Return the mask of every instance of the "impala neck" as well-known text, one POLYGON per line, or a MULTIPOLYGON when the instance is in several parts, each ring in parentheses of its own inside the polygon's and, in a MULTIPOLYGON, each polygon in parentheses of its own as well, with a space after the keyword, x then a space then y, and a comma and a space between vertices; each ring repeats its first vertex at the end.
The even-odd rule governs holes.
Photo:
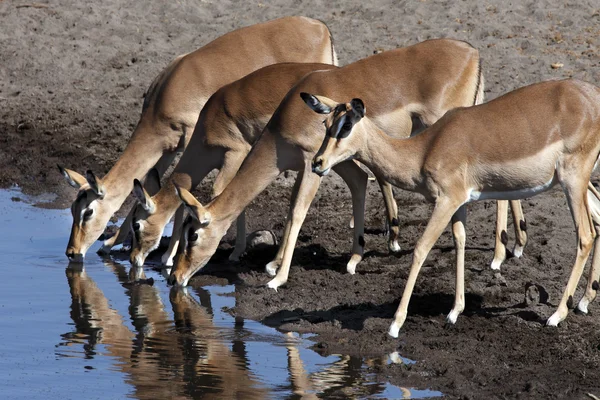
POLYGON ((278 143, 274 135, 265 128, 260 140, 256 143, 233 179, 227 186, 222 193, 209 204, 208 208, 213 217, 224 222, 229 226, 241 213, 251 201, 255 199, 280 173, 289 168, 286 164, 286 155, 281 147, 287 148, 287 145, 278 143))
POLYGON ((411 191, 417 191, 423 180, 421 172, 428 143, 428 135, 422 133, 410 138, 400 139, 389 136, 365 117, 363 127, 366 137, 363 148, 358 150, 356 158, 367 166, 377 176, 400 188, 411 191))
POLYGON ((163 154, 163 149, 158 140, 148 140, 143 138, 137 131, 142 127, 138 126, 126 148, 119 159, 104 178, 103 182, 108 197, 104 200, 109 200, 118 208, 132 191, 134 179, 142 180, 151 168, 154 167, 163 154))

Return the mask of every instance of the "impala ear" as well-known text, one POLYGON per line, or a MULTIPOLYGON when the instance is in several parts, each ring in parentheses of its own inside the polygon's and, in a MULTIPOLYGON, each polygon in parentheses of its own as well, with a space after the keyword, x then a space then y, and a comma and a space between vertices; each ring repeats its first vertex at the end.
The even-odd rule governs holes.
POLYGON ((82 186, 87 183, 86 178, 82 175, 74 171, 64 168, 57 164, 57 166, 60 172, 64 177, 69 185, 77 189, 78 189, 82 186))
POLYGON ((151 197, 148 193, 144 188, 141 183, 138 179, 134 179, 134 184, 133 193, 139 203, 148 213, 152 214, 155 212, 156 208, 155 204, 151 197))
POLYGON ((144 186, 147 192, 151 195, 155 195, 161 189, 160 176, 158 171, 156 168, 152 168, 148 173, 145 179, 144 186))
POLYGON ((200 224, 202 228, 209 225, 211 221, 211 215, 193 195, 187 190, 175 184, 175 186, 177 193, 185 207, 186 207, 194 219, 196 219, 200 224))
POLYGON ((320 96, 314 95, 307 93, 303 92, 299 94, 303 100, 311 109, 317 113, 322 114, 330 114, 337 104, 336 102, 324 96, 320 96))
POLYGON ((364 117, 366 112, 366 108, 362 100, 358 98, 353 98, 350 103, 351 107, 354 112, 356 117, 360 117, 357 119, 360 119, 364 117))
POLYGON ((92 190, 101 198, 103 198, 106 194, 101 180, 98 178, 96 176, 91 170, 87 170, 86 173, 86 178, 87 182, 92 190))

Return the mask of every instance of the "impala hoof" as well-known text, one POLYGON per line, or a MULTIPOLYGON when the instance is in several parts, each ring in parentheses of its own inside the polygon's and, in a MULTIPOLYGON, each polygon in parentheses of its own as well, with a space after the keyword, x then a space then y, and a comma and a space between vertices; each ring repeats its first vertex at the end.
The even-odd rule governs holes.
POLYGON ((395 322, 391 324, 391 325, 388 332, 389 335, 394 338, 398 338, 399 332, 401 326, 395 322))
POLYGON ((285 282, 280 282, 279 280, 275 279, 272 280, 267 283, 267 287, 275 290, 275 291, 285 282))
POLYGON ((494 259, 491 264, 491 269, 495 271, 499 271, 504 260, 500 260, 494 259))
POLYGON ((523 247, 517 244, 516 244, 512 252, 513 256, 517 258, 519 258, 522 256, 523 252, 523 247))
POLYGON ((584 314, 587 314, 588 312, 588 306, 590 302, 589 301, 586 297, 583 297, 578 304, 577 309, 580 312, 584 314))
POLYGON ((278 263, 276 261, 272 261, 266 265, 265 269, 268 275, 274 277, 276 274, 279 267, 278 263))
POLYGON ((452 310, 448 315, 446 319, 446 322, 453 325, 456 323, 458 317, 461 313, 461 311, 456 310, 452 310))
POLYGON ((354 275, 356 271, 356 267, 361 260, 362 260, 362 256, 358 255, 359 254, 353 254, 347 265, 347 271, 350 275, 354 275))
POLYGON ((401 248, 397 241, 398 240, 394 240, 389 242, 388 247, 390 252, 395 253, 400 252, 401 248))
POLYGON ((547 320, 546 325, 555 327, 566 318, 564 317, 563 317, 559 311, 557 311, 547 320))

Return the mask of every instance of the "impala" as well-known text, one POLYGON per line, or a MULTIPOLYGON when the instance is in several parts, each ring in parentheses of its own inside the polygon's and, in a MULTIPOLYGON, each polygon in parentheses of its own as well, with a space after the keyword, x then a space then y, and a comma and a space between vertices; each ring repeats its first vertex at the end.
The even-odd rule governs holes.
MULTIPOLYGON (((568 283, 557 310, 547 321, 547 325, 555 326, 566 318, 575 291, 596 236, 596 226, 600 221, 598 195, 589 182, 591 173, 598 159, 600 150, 600 89, 590 84, 575 80, 545 82, 522 88, 482 105, 450 111, 434 125, 417 136, 407 139, 398 139, 388 136, 375 123, 365 116, 365 103, 360 99, 353 99, 350 103, 340 104, 326 97, 302 94, 308 105, 319 114, 328 114, 326 121, 326 137, 313 162, 314 171, 321 176, 337 164, 349 159, 357 159, 388 181, 401 188, 419 193, 436 206, 422 236, 416 244, 410 271, 402 298, 389 332, 395 338, 406 318, 408 304, 420 269, 430 250, 451 220, 456 252, 456 290, 454 306, 446 320, 453 324, 464 308, 464 264, 466 204, 473 201, 489 199, 515 200, 536 195, 559 183, 565 192, 575 225, 577 240, 577 255, 568 283)), ((586 312, 587 306, 596 296, 600 268, 593 262, 585 294, 579 305, 580 310, 586 312)))
MULTIPOLYGON (((412 46, 375 55, 338 69, 314 72, 306 76, 286 95, 234 178, 221 194, 204 207, 184 188, 178 190, 183 202, 191 211, 192 218, 184 226, 175 269, 171 273, 169 282, 186 285, 191 276, 208 262, 228 228, 245 207, 284 170, 295 170, 299 172, 292 194, 291 205, 284 234, 284 242, 276 259, 266 267, 271 275, 280 267, 274 279, 267 286, 276 289, 287 281, 293 251, 299 231, 311 202, 320 184, 320 178, 311 172, 311 163, 323 140, 322 117, 309 111, 297 95, 301 92, 322 92, 335 97, 352 97, 360 95, 372 102, 373 120, 380 128, 395 132, 399 137, 408 137, 411 132, 413 119, 417 118, 429 126, 447 111, 458 106, 468 106, 481 102, 483 95, 483 84, 478 51, 465 42, 443 39, 428 41, 412 46)), ((365 242, 363 237, 355 238, 352 256, 346 268, 352 274, 362 257, 365 242)), ((338 165, 349 169, 356 167, 352 161, 338 165)), ((355 224, 364 226, 364 214, 355 224)), ((397 219, 393 215, 394 221, 392 228, 398 228, 397 219)), ((376 172, 377 178, 385 178, 384 174, 376 172)), ((359 206, 364 210, 364 196, 359 206)))
MULTIPOLYGON (((233 31, 191 53, 179 56, 166 67, 152 83, 146 93, 140 120, 123 154, 104 178, 100 179, 90 171, 84 176, 73 171, 59 167, 69 184, 80 190, 71 207, 73 222, 66 254, 71 261, 82 261, 87 250, 101 234, 110 218, 119 208, 132 190, 134 179, 142 179, 154 165, 161 176, 178 153, 184 150, 192 135, 200 111, 209 97, 219 88, 238 79, 259 68, 279 62, 301 62, 336 63, 337 59, 329 31, 322 22, 302 17, 287 17, 233 31)), ((100 251, 108 252, 111 247, 122 242, 127 236, 131 222, 131 213, 117 234, 105 241, 100 251)), ((148 188, 151 194, 157 193, 158 187, 148 188)))
MULTIPOLYGON (((163 257, 163 265, 172 266, 172 261, 179 242, 184 212, 181 202, 175 190, 175 185, 190 190, 199 184, 211 170, 218 168, 219 172, 213 184, 213 196, 220 194, 233 177, 282 99, 292 86, 305 75, 316 70, 337 68, 333 65, 302 63, 283 63, 265 67, 219 89, 207 102, 199 116, 193 137, 174 171, 165 184, 155 196, 150 196, 137 179, 134 185, 134 193, 139 202, 132 219, 134 238, 130 260, 133 265, 141 266, 150 252, 158 247, 165 226, 175 213, 175 220, 169 247, 163 257)), ((245 217, 243 212, 238 216, 236 246, 229 258, 236 261, 246 248, 245 217)), ((153 179, 158 185, 158 174, 152 173, 146 179, 153 179)))

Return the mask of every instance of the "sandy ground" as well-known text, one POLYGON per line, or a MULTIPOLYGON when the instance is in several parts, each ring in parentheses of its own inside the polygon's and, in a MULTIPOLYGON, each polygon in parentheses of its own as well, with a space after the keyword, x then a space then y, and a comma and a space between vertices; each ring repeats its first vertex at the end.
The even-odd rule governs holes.
MULTIPOLYGON (((342 65, 377 52, 439 36, 467 40, 482 52, 487 100, 523 85, 546 79, 572 76, 595 83, 600 81, 600 3, 596 1, 390 1, 366 2, 353 0, 245 2, 220 1, 134 2, 111 0, 100 2, 0 0, 0 187, 19 185, 28 193, 57 192, 56 206, 68 206, 75 194, 55 169, 56 162, 79 171, 91 168, 100 175, 106 173, 123 150, 140 114, 143 93, 154 76, 175 56, 197 48, 231 29, 286 15, 304 15, 321 19, 331 28, 342 65)), ((522 259, 508 259, 503 271, 506 283, 495 280, 488 267, 493 255, 494 203, 480 203, 470 206, 467 230, 467 309, 455 326, 445 326, 445 314, 451 309, 454 281, 452 238, 446 231, 424 265, 409 310, 409 316, 398 340, 391 340, 385 334, 403 288, 414 244, 422 232, 432 208, 418 196, 398 191, 403 252, 396 256, 388 256, 383 233, 383 206, 375 184, 370 188, 367 221, 367 254, 354 277, 343 273, 351 243, 347 222, 350 216, 350 195, 337 178, 327 178, 303 226, 288 285, 276 292, 263 288, 268 279, 262 268, 276 252, 274 248, 249 252, 240 265, 225 261, 231 244, 225 242, 206 272, 193 280, 194 286, 224 278, 238 283, 236 314, 286 329, 318 333, 316 348, 325 353, 380 354, 398 349, 402 355, 420 362, 411 366, 392 365, 374 370, 401 385, 438 389, 454 398, 585 398, 588 391, 600 396, 600 325, 598 305, 592 305, 590 316, 571 315, 557 330, 542 325, 558 303, 575 255, 574 229, 563 195, 558 189, 523 202, 531 239, 522 259), (542 295, 539 304, 524 303, 526 288, 533 283, 542 295)), ((249 207, 249 230, 267 228, 280 236, 291 190, 290 179, 281 178, 249 207)), ((585 278, 575 299, 581 295, 585 278)))

